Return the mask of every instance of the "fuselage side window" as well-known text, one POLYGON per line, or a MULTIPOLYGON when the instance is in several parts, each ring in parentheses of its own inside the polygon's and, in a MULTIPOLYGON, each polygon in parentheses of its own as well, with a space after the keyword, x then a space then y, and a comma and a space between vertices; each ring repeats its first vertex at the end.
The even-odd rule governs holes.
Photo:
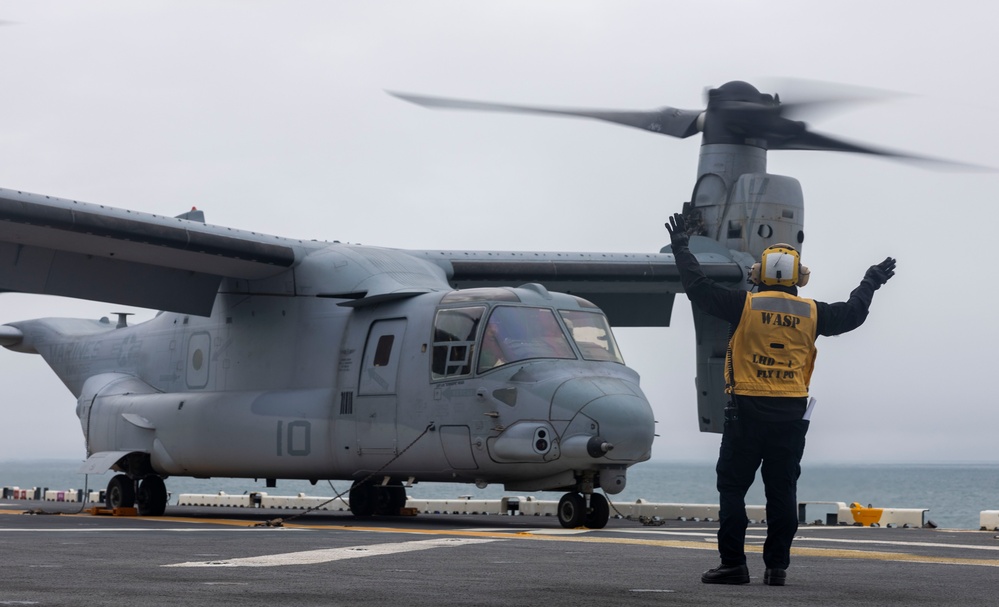
POLYGON ((584 359, 594 361, 609 361, 624 364, 623 360, 606 318, 602 313, 565 310, 561 310, 560 313, 584 359))
POLYGON ((383 367, 388 365, 390 361, 392 349, 394 342, 394 335, 389 334, 387 335, 382 335, 378 340, 374 356, 373 366, 378 367, 383 367))
POLYGON ((545 308, 497 306, 491 314, 483 332, 482 344, 479 352, 478 371, 483 372, 507 364, 524 360, 541 358, 572 359, 577 358, 568 340, 553 311, 545 308))
POLYGON ((475 350, 475 340, 480 320, 486 309, 483 305, 474 307, 450 308, 438 310, 435 318, 432 354, 432 367, 431 371, 433 380, 443 380, 470 375, 472 370, 472 362, 475 350))

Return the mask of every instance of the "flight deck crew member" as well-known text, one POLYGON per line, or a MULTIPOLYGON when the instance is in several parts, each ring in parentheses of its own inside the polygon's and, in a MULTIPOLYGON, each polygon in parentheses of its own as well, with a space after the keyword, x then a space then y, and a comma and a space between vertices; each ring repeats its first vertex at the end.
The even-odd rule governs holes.
POLYGON ((790 558, 790 547, 798 525, 796 486, 809 422, 803 418, 807 406, 808 388, 816 353, 815 340, 818 335, 832 336, 851 331, 865 322, 874 292, 894 275, 895 260, 890 257, 868 269, 859 286, 851 292, 848 301, 829 304, 796 296, 798 286, 804 286, 809 276, 807 268, 801 265, 798 252, 788 244, 770 246, 751 270, 751 280, 759 286, 758 292, 726 288, 706 277, 688 247, 685 219, 676 213, 666 225, 683 286, 690 301, 703 311, 732 324, 726 363, 726 391, 731 395, 716 470, 720 504, 718 542, 721 565, 702 574, 703 583, 744 584, 750 581, 744 548, 748 520, 744 499, 761 465, 766 497, 767 536, 764 544, 765 584, 783 586, 790 558))

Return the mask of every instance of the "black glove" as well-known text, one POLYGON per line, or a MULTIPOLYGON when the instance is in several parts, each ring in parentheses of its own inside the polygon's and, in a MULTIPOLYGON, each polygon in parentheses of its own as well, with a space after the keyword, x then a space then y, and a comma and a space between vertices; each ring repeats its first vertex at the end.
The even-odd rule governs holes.
POLYGON ((686 231, 687 229, 684 217, 681 213, 676 213, 669 218, 669 222, 664 225, 670 236, 674 253, 679 248, 687 247, 689 242, 689 237, 686 231))
POLYGON ((894 274, 896 260, 888 256, 884 261, 879 264, 871 266, 865 274, 864 281, 870 282, 875 290, 887 282, 894 274))

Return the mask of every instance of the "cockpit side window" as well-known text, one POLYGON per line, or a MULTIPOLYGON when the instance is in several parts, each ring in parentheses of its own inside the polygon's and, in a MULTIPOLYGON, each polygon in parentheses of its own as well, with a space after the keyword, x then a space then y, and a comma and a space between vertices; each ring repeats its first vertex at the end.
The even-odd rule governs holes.
POLYGON ((486 309, 483 305, 472 307, 439 309, 435 317, 432 353, 432 380, 443 380, 470 375, 472 371, 472 363, 475 350, 475 340, 480 320, 486 309))
POLYGON ((561 315, 584 359, 594 361, 609 361, 624 364, 623 360, 606 318, 602 313, 565 310, 560 310, 561 315))
POLYGON ((478 371, 483 372, 507 364, 524 360, 541 358, 572 359, 576 357, 553 311, 543 308, 504 306, 497 306, 491 314, 483 332, 482 344, 479 350, 478 371))

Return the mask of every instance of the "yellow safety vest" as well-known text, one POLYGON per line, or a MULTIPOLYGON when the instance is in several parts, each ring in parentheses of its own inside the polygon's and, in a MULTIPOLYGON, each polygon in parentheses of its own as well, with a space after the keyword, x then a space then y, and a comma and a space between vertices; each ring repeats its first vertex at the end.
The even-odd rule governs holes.
POLYGON ((731 340, 726 363, 727 392, 743 396, 804 397, 808 395, 808 389, 816 355, 817 308, 814 301, 776 291, 766 291, 758 293, 748 293, 739 324, 731 340), (734 384, 731 376, 734 371, 734 384))

